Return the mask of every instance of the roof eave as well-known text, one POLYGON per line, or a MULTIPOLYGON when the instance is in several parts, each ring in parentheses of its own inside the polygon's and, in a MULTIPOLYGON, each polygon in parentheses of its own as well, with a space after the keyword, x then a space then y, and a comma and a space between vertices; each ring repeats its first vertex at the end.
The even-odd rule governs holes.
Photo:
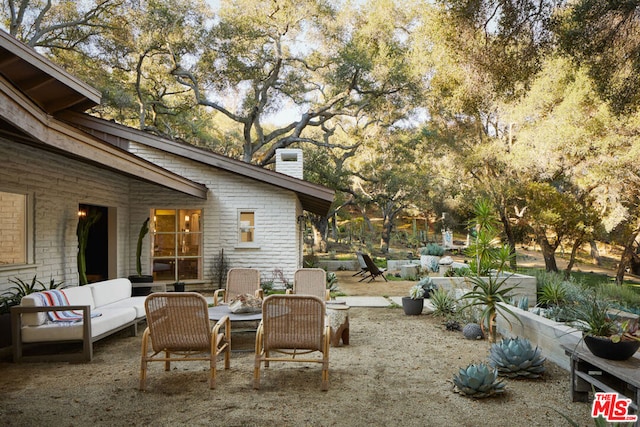
POLYGON ((305 210, 318 215, 325 216, 329 213, 336 192, 329 188, 280 173, 266 169, 199 148, 190 144, 181 143, 156 136, 140 130, 131 128, 82 113, 64 112, 60 117, 72 124, 78 126, 104 141, 114 144, 120 144, 124 141, 131 141, 145 145, 224 170, 229 172, 295 192, 305 210))

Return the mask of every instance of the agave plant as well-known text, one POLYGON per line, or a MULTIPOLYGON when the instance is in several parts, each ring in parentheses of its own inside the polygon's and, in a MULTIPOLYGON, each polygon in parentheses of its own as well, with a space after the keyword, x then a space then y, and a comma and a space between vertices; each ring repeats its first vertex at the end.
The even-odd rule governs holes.
POLYGON ((546 358, 541 356, 541 351, 537 346, 533 348, 529 340, 525 338, 516 337, 516 338, 503 339, 500 343, 495 343, 490 347, 489 362, 490 367, 497 368, 500 375, 512 378, 540 378, 545 370, 543 365, 546 358))
POLYGON ((471 364, 466 367, 459 370, 459 375, 455 375, 453 379, 454 385, 454 391, 469 397, 478 398, 483 398, 493 396, 504 392, 505 383, 498 380, 498 370, 495 368, 491 368, 485 363, 471 364))

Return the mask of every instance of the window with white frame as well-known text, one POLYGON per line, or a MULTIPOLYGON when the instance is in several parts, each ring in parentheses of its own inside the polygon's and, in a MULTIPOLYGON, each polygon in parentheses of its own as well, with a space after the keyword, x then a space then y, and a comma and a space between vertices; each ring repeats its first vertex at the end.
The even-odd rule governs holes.
POLYGON ((238 213, 238 227, 239 225, 238 234, 239 238, 238 243, 241 245, 247 245, 255 243, 255 212, 251 210, 239 210, 238 213))
POLYGON ((202 225, 201 223, 202 213, 201 209, 153 209, 152 214, 153 221, 151 229, 152 247, 152 252, 151 256, 154 281, 170 281, 201 280, 203 273, 202 225))
POLYGON ((33 262, 32 248, 30 244, 33 227, 33 212, 31 212, 32 203, 30 201, 31 196, 27 194, 0 191, 0 266, 18 265, 27 264, 33 262))

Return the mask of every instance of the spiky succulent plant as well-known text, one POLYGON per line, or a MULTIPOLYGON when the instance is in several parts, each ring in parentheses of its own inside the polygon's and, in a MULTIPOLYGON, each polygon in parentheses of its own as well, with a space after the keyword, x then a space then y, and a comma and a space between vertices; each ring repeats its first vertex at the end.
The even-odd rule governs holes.
POLYGON ((466 367, 459 370, 459 374, 453 377, 454 391, 469 397, 478 398, 483 398, 493 396, 504 392, 505 384, 497 379, 498 375, 498 370, 494 368, 490 368, 486 363, 479 363, 477 364, 471 364, 466 367))
POLYGON ((462 331, 464 336, 468 339, 479 340, 484 338, 484 334, 480 325, 475 323, 468 323, 463 327, 462 331))
POLYGON ((541 351, 537 345, 534 349, 529 340, 525 338, 516 337, 504 339, 501 342, 492 344, 490 349, 489 360, 490 366, 497 369, 501 375, 511 378, 539 378, 544 373, 545 369, 543 365, 546 358, 541 356, 541 351))

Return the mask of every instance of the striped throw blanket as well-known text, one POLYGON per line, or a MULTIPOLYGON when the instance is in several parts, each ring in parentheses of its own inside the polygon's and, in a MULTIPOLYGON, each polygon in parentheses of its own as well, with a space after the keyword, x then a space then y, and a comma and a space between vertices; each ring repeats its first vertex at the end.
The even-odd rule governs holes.
MULTIPOLYGON (((59 306, 70 305, 66 294, 61 290, 51 290, 39 292, 38 295, 41 300, 43 306, 59 306)), ((49 320, 55 322, 76 322, 84 320, 82 311, 68 310, 66 311, 51 311, 47 312, 49 320)), ((101 315, 101 313, 95 312, 91 312, 91 318, 96 317, 101 315)))

